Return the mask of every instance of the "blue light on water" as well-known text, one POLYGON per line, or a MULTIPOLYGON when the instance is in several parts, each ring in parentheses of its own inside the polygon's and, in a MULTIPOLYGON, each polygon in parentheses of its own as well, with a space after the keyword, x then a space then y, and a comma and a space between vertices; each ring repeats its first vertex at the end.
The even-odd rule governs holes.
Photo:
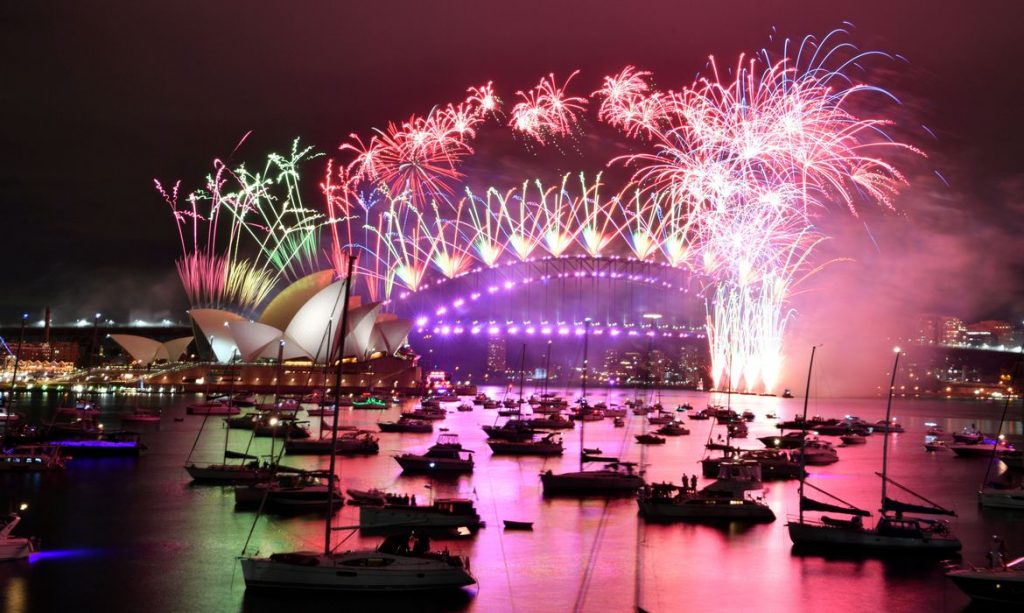
POLYGON ((29 555, 29 562, 34 564, 41 561, 52 560, 60 560, 79 559, 97 556, 100 552, 99 550, 82 548, 83 549, 65 549, 36 551, 29 555))

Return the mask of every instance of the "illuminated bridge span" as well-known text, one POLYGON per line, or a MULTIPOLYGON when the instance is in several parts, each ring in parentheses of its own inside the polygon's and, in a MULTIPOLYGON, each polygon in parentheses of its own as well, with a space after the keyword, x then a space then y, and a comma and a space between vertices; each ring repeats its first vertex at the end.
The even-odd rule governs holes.
POLYGON ((475 334, 519 333, 545 335, 581 334, 584 321, 589 318, 593 323, 595 333, 638 334, 642 324, 646 333, 669 336, 703 334, 704 313, 703 296, 689 271, 662 263, 613 256, 599 257, 581 255, 537 258, 478 268, 453 279, 444 279, 425 285, 415 292, 403 292, 390 301, 389 307, 402 317, 412 319, 420 332, 436 329, 436 333, 475 334), (653 312, 662 315, 655 328, 642 316, 653 312))

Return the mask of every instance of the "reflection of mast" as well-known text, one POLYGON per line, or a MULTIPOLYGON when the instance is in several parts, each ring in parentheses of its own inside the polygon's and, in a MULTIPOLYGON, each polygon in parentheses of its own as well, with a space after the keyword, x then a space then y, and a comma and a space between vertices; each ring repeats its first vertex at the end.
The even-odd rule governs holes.
POLYGON ((579 412, 580 416, 580 471, 583 472, 584 454, 584 432, 586 420, 585 417, 587 410, 586 392, 588 368, 588 353, 590 318, 585 318, 585 328, 583 352, 582 389, 579 412))
POLYGON ((882 511, 884 515, 885 506, 886 492, 888 480, 887 475, 888 440, 891 429, 891 408, 894 390, 896 375, 901 354, 901 350, 897 347, 895 350, 896 355, 893 367, 887 403, 885 422, 886 425, 883 438, 883 452, 882 485, 881 489, 882 511))
POLYGON ((522 346, 520 363, 519 368, 520 373, 519 390, 519 404, 522 405, 523 401, 523 393, 525 374, 525 363, 526 345, 525 342, 522 346))
POLYGON ((550 374, 550 362, 552 341, 548 339, 546 356, 545 363, 545 375, 543 387, 543 394, 547 396, 548 390, 548 386, 550 374))

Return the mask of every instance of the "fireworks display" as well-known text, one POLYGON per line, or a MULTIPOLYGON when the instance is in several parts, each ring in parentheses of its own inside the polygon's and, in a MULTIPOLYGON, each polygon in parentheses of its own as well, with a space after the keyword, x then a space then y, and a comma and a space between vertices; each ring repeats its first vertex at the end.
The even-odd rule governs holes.
POLYGON ((890 208, 905 179, 890 160, 898 151, 916 151, 887 137, 888 120, 858 116, 856 101, 863 94, 886 93, 847 74, 873 53, 858 53, 848 42, 834 43, 839 31, 819 41, 809 36, 774 59, 767 53, 741 58, 726 71, 711 57, 706 73, 687 87, 670 92, 654 88, 653 74, 628 65, 594 92, 597 120, 621 131, 634 150, 609 162, 630 169, 633 178, 624 185, 609 189, 598 171, 563 174, 552 182, 525 176, 520 184, 470 189, 463 164, 474 153, 473 142, 488 130, 508 129, 530 142, 545 144, 579 133, 589 101, 568 91, 577 71, 561 83, 551 73, 529 91, 519 91, 503 127, 502 104, 491 83, 468 89, 465 98, 361 136, 352 134, 338 149, 343 160, 327 160, 321 187, 323 212, 304 207, 297 167, 315 155, 295 144, 288 156, 271 155, 263 169, 255 173, 218 162, 205 187, 179 203, 178 188, 160 190, 178 220, 183 256, 178 262, 179 276, 192 303, 254 310, 278 284, 330 265, 339 272, 346 251, 359 250, 359 285, 370 300, 389 300, 396 289, 416 293, 433 277, 451 279, 508 261, 526 262, 541 256, 626 256, 688 270, 703 283, 714 385, 772 391, 778 380, 792 291, 819 266, 812 252, 824 238, 816 218, 838 208, 856 215, 858 206, 867 202, 890 208))

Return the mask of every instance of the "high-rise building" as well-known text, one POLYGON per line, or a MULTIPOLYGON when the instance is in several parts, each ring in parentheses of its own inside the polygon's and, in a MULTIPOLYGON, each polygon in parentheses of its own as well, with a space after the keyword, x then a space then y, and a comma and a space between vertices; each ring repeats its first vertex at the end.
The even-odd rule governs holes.
POLYGON ((494 374, 499 373, 505 373, 507 366, 507 344, 505 336, 495 335, 488 338, 487 349, 487 371, 494 374))

